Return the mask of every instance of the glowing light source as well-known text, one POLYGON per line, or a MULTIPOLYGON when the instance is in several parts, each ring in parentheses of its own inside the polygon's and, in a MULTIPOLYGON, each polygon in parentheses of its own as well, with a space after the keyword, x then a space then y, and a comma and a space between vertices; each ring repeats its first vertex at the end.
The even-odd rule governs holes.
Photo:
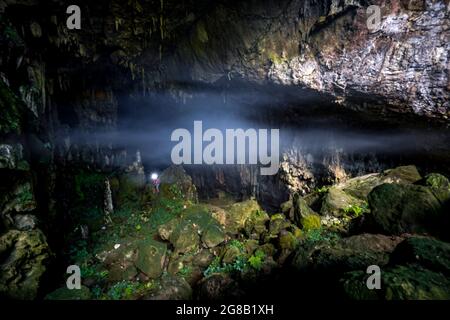
POLYGON ((152 173, 151 176, 152 181, 153 180, 157 180, 158 178, 158 174, 156 173, 152 173))

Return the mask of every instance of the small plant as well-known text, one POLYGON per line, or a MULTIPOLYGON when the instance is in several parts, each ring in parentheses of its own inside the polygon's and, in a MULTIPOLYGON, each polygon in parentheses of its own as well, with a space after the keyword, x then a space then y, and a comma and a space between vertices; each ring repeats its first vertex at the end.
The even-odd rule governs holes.
POLYGON ((321 186, 323 187, 317 188, 316 187, 315 192, 320 193, 318 194, 323 194, 328 192, 329 191, 329 187, 325 186, 321 186))
POLYGON ((322 227, 318 229, 312 229, 305 233, 305 243, 308 245, 312 245, 319 242, 327 242, 331 244, 335 243, 340 237, 337 233, 325 231, 322 227))
POLYGON ((254 269, 259 271, 262 268, 265 256, 265 253, 261 250, 256 250, 256 251, 248 260, 249 265, 254 269))
POLYGON ((238 240, 234 239, 229 242, 229 246, 235 247, 235 248, 239 249, 240 252, 245 252, 245 247, 243 243, 238 240))
POLYGON ((208 276, 214 273, 221 272, 221 261, 220 257, 216 256, 205 271, 204 270, 204 275, 207 276, 208 276))
POLYGON ((145 286, 143 286, 139 283, 128 281, 122 281, 115 284, 108 290, 107 295, 110 299, 117 300, 124 299, 128 299, 132 298, 135 294, 139 293, 145 286))
POLYGON ((348 215, 353 218, 356 218, 362 215, 363 215, 363 213, 367 212, 368 208, 367 204, 365 202, 364 204, 360 206, 356 205, 350 205, 346 208, 344 210, 345 215, 348 215))
POLYGON ((178 272, 179 275, 184 278, 189 277, 189 275, 190 275, 192 271, 191 267, 187 266, 183 266, 178 272))
POLYGON ((229 273, 242 272, 246 269, 248 265, 248 261, 246 257, 243 255, 239 256, 238 256, 234 262, 230 264, 222 264, 220 258, 221 257, 216 257, 204 272, 204 276, 208 276, 214 273, 229 273))

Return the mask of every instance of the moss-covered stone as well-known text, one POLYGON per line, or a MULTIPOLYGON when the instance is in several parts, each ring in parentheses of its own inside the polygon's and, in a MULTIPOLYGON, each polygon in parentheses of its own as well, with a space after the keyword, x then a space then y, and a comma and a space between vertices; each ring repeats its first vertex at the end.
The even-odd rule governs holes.
POLYGON ((436 272, 413 265, 409 265, 407 266, 397 266, 382 273, 382 286, 385 300, 450 300, 450 281, 448 277, 436 272))
POLYGON ((300 225, 302 229, 306 232, 311 231, 309 230, 319 229, 321 226, 321 220, 319 215, 315 214, 311 214, 306 216, 305 216, 300 219, 300 225))
POLYGON ((431 188, 431 190, 436 197, 443 205, 446 204, 450 201, 450 182, 447 177, 437 173, 433 173, 426 176, 420 183, 431 188))
POLYGON ((300 270, 312 270, 338 272, 344 272, 354 270, 366 270, 367 266, 372 265, 385 266, 389 261, 389 256, 396 246, 403 238, 397 237, 390 237, 381 235, 363 234, 340 239, 334 242, 318 241, 311 249, 302 247, 297 250, 296 255, 293 260, 294 267, 300 270))
POLYGON ((263 211, 259 205, 256 200, 249 200, 233 204, 228 210, 228 214, 226 224, 226 231, 232 233, 236 233, 241 230, 245 229, 245 223, 250 217, 258 212, 262 212, 263 211))
POLYGON ((290 232, 288 231, 283 231, 280 233, 279 240, 279 246, 281 250, 286 250, 291 251, 295 249, 298 242, 297 238, 290 232))
POLYGON ((337 217, 343 216, 346 212, 347 208, 354 206, 360 207, 364 205, 364 201, 363 201, 348 194, 344 191, 336 187, 331 187, 328 191, 323 200, 323 203, 321 209, 321 215, 331 215, 337 217))
POLYGON ((69 289, 66 287, 62 287, 50 293, 45 296, 45 300, 87 300, 91 299, 91 294, 90 289, 85 286, 81 286, 81 288, 79 289, 69 289))
POLYGON ((387 170, 383 172, 384 177, 383 178, 383 182, 390 183, 411 184, 416 182, 422 179, 422 178, 416 167, 413 165, 406 166, 402 166, 387 170))
POLYGON ((211 248, 215 247, 225 241, 225 234, 221 227, 217 224, 212 224, 207 227, 205 231, 203 231, 201 239, 204 244, 209 248, 211 248))
POLYGON ((12 133, 19 134, 23 131, 24 121, 25 109, 22 103, 19 99, 4 82, 1 78, 0 80, 0 110, 2 110, 2 115, 0 118, 0 133, 5 134, 12 133))
POLYGON ((0 295, 15 299, 34 299, 39 290, 41 278, 46 270, 51 254, 45 237, 40 230, 24 231, 10 230, 0 238, 0 256, 5 257, 0 267, 0 295))
POLYGON ((276 238, 281 231, 287 229, 291 227, 291 223, 287 220, 285 216, 281 214, 274 214, 276 215, 272 215, 269 224, 269 235, 268 233, 269 238, 276 238))
POLYGON ((144 273, 150 278, 158 278, 162 274, 167 248, 166 244, 152 240, 146 240, 139 244, 138 249, 137 258, 135 262, 135 266, 144 273))
POLYGON ((184 220, 173 232, 170 236, 169 241, 173 244, 174 248, 174 253, 176 254, 181 253, 194 252, 198 250, 200 243, 199 235, 197 226, 189 221, 184 220))
POLYGON ((442 207, 440 203, 428 187, 416 185, 384 184, 375 188, 369 195, 369 199, 370 213, 366 214, 366 222, 372 230, 388 234, 417 233, 421 234, 426 233, 440 235, 447 231, 440 230, 443 218, 442 207))
POLYGON ((401 264, 414 263, 419 264, 426 268, 437 272, 441 272, 447 275, 450 275, 450 245, 449 243, 426 237, 412 237, 405 240, 399 244, 391 255, 390 262, 396 264, 401 264))
POLYGON ((260 210, 257 210, 252 212, 245 222, 244 228, 247 235, 255 234, 259 235, 263 233, 267 230, 266 225, 270 218, 268 214, 264 211, 260 210))

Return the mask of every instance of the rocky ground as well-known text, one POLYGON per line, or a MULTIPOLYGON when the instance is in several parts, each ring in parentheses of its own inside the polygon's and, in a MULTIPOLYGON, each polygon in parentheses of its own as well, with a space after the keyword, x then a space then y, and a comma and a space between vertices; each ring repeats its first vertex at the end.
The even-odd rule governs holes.
MULTIPOLYGON (((104 216, 89 217, 84 226, 90 233, 83 239, 80 224, 73 232, 73 244, 68 255, 71 263, 81 266, 83 290, 68 290, 62 282, 62 287, 46 295, 45 299, 185 299, 218 300, 255 296, 279 298, 288 298, 292 293, 283 285, 302 287, 298 295, 312 298, 332 296, 337 299, 450 299, 450 245, 448 240, 450 185, 448 178, 434 173, 422 178, 414 166, 407 166, 351 179, 339 184, 321 188, 303 197, 294 194, 290 200, 282 205, 279 213, 268 215, 255 200, 236 202, 222 194, 220 198, 205 202, 196 202, 195 188, 181 167, 171 167, 162 174, 161 192, 157 195, 149 188, 136 187, 126 176, 109 178, 118 206, 111 215, 111 222, 107 223, 104 216), (381 290, 369 290, 365 284, 369 275, 365 271, 371 264, 381 267, 381 290)), ((40 267, 45 254, 41 247, 36 247, 36 269, 40 267)), ((9 237, 2 236, 2 247, 9 237)), ((11 275, 15 264, 11 263, 11 275)))
MULTIPOLYGON (((67 1, 0 0, 0 263, 0 298, 18 299, 222 299, 246 296, 369 299, 449 299, 449 179, 432 171, 449 175, 449 9, 448 0, 403 1, 359 0, 202 1, 118 0, 78 1, 82 11, 82 30, 69 30, 66 26, 67 1), (372 118, 382 123, 363 142, 380 135, 393 142, 386 155, 370 148, 360 154, 331 142, 331 148, 312 135, 312 145, 321 149, 318 155, 285 139, 290 150, 283 153, 278 176, 258 178, 252 167, 238 166, 192 170, 170 167, 161 176, 161 192, 155 195, 148 186, 133 138, 121 143, 108 137, 122 135, 128 127, 138 128, 141 119, 168 124, 192 111, 191 105, 211 90, 221 99, 220 110, 237 103, 236 115, 255 115, 262 123, 278 122, 317 129, 317 121, 352 111, 362 117, 342 116, 341 123, 353 122, 344 132, 352 137, 355 128, 368 128, 372 118), (75 264, 81 267, 83 290, 65 290, 66 267, 75 264), (381 290, 366 290, 367 266, 376 264, 383 270, 381 290), (382 7, 382 18, 376 30, 367 29, 367 6, 376 5, 382 7), (404 124, 427 129, 399 140, 394 139, 404 124), (261 109, 251 97, 263 93, 265 108, 261 109), (301 114, 307 110, 316 116, 309 118, 301 114), (410 154, 402 144, 412 144, 410 154), (415 166, 394 167, 412 162, 415 166), (234 95, 244 91, 252 95, 234 95)), ((161 151, 146 140, 147 155, 161 151)))

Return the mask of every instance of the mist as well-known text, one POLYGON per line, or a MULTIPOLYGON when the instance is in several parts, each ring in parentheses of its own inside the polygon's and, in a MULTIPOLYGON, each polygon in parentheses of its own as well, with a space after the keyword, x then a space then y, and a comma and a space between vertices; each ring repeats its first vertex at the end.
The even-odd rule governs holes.
POLYGON ((292 91, 269 87, 248 88, 244 86, 222 89, 214 87, 197 87, 186 89, 175 88, 138 97, 123 96, 119 99, 118 122, 118 130, 100 130, 88 133, 79 131, 71 132, 71 141, 81 145, 94 143, 114 149, 125 149, 130 155, 139 150, 145 166, 150 170, 154 168, 159 170, 171 165, 171 151, 177 142, 172 142, 170 138, 173 131, 180 128, 188 129, 193 135, 193 121, 202 121, 204 131, 210 128, 216 128, 223 132, 227 129, 280 129, 280 155, 287 150, 295 150, 318 157, 338 151, 350 154, 377 154, 390 156, 401 155, 414 156, 450 145, 449 132, 424 126, 412 127, 406 122, 402 125, 375 119, 364 119, 364 125, 357 112, 345 111, 333 103, 329 97, 298 89, 292 91))

